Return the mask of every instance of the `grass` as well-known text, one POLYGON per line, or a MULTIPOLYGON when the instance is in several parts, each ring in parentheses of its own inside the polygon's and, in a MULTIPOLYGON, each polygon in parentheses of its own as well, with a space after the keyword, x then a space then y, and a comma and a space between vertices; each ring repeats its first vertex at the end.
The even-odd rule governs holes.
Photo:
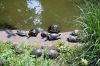
POLYGON ((25 53, 20 54, 16 54, 16 50, 12 49, 12 45, 13 47, 12 43, 1 43, 0 46, 0 57, 4 62, 4 66, 51 66, 52 64, 51 65, 52 60, 49 59, 45 60, 41 57, 39 58, 32 58, 30 54, 30 52, 33 48, 29 46, 26 47, 26 46, 23 47, 25 52, 25 53), (2 47, 3 47, 3 48, 2 49, 2 47), (30 47, 30 48, 29 49, 29 47, 30 47), (31 50, 31 48, 32 48, 32 49, 31 50))
MULTIPOLYGON (((63 42, 59 42, 58 45, 59 46, 55 49, 59 49, 60 53, 59 51, 59 56, 55 59, 44 59, 44 58, 43 54, 41 57, 37 58, 33 58, 31 54, 30 56, 31 51, 36 48, 36 47, 28 45, 21 45, 20 47, 24 49, 24 52, 20 54, 21 53, 16 53, 17 50, 13 49, 12 50, 13 44, 10 42, 5 42, 7 43, 0 42, 0 59, 4 62, 4 66, 66 66, 70 65, 73 61, 74 57, 78 55, 75 53, 80 51, 77 49, 81 49, 77 46, 72 45, 74 46, 69 46, 65 47, 63 42)), ((46 48, 46 51, 50 50, 46 48)))
POLYGON ((100 43, 100 6, 99 8, 100 4, 98 2, 96 5, 91 3, 92 2, 89 2, 85 0, 85 7, 83 9, 79 7, 81 11, 81 13, 80 17, 76 19, 77 23, 78 21, 82 29, 81 39, 86 42, 96 42, 100 43))
MULTIPOLYGON (((6 43, 1 42, 0 45, 0 59, 4 62, 4 66, 100 66, 100 7, 99 7, 100 5, 97 1, 95 5, 92 0, 89 1, 85 0, 84 0, 85 4, 85 7, 83 9, 79 7, 81 11, 81 13, 80 17, 75 20, 78 22, 79 22, 82 29, 80 36, 79 36, 82 42, 84 42, 82 46, 80 47, 74 45, 66 46, 65 45, 63 42, 58 42, 56 49, 57 49, 61 52, 59 52, 59 56, 55 59, 44 59, 44 57, 42 56, 38 58, 33 58, 30 54, 30 52, 34 49, 36 48, 34 46, 26 45, 19 46, 22 47, 24 49, 24 53, 20 54, 16 54, 16 50, 12 49, 13 44, 8 42, 6 43)), ((48 52, 49 49, 45 48, 46 52, 48 52)))
POLYGON ((78 55, 80 56, 76 59, 75 63, 77 64, 74 66, 100 66, 100 54, 99 56, 100 52, 100 9, 99 5, 100 7, 100 2, 99 1, 95 2, 93 2, 97 0, 84 0, 85 5, 84 8, 81 8, 79 7, 81 11, 81 13, 80 17, 76 19, 76 23, 77 21, 80 25, 81 29, 81 33, 79 37, 80 37, 80 39, 84 44, 83 43, 84 47, 81 49, 84 49, 80 52, 82 53, 78 55), (78 59, 81 59, 82 57, 82 60, 83 58, 82 63, 84 59, 84 61, 85 62, 88 62, 86 64, 84 63, 86 65, 84 65, 80 64, 78 59))

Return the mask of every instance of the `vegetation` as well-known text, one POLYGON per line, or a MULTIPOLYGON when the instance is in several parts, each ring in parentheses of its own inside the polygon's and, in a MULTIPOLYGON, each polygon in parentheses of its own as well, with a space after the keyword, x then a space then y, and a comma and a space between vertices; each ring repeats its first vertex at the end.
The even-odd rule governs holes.
MULTIPOLYGON (((78 48, 77 50, 78 46, 69 46, 65 47, 63 42, 58 42, 57 46, 59 46, 55 49, 59 50, 59 56, 55 59, 44 58, 44 53, 41 57, 35 58, 31 55, 30 54, 32 50, 36 48, 36 47, 28 45, 22 45, 18 47, 23 48, 24 52, 19 52, 23 50, 19 50, 15 49, 14 45, 10 42, 5 42, 7 43, 0 42, 0 60, 3 62, 4 66, 64 66, 69 65, 73 62, 71 61, 75 59, 73 58, 78 55, 77 54, 76 52, 79 52, 78 48)), ((49 49, 45 48, 44 51, 45 53, 48 52, 49 49)), ((79 49, 81 49, 80 47, 79 49)))
POLYGON ((79 18, 77 18, 77 22, 79 22, 83 31, 82 30, 81 39, 87 42, 90 42, 88 41, 93 42, 99 42, 100 40, 100 6, 99 8, 100 4, 98 2, 98 5, 95 5, 90 2, 85 2, 86 5, 84 9, 81 9, 80 7, 81 13, 81 14, 79 18))
MULTIPOLYGON (((81 53, 78 58, 80 58, 78 59, 82 58, 82 63, 83 61, 83 59, 86 64, 86 66, 100 66, 100 54, 99 56, 100 52, 100 6, 99 8, 100 4, 99 0, 98 1, 96 0, 84 0, 85 4, 85 7, 83 9, 79 7, 81 11, 81 13, 80 17, 76 19, 77 23, 78 21, 82 29, 81 33, 80 37, 79 35, 81 41, 84 43, 84 47, 81 49, 83 49, 81 53)), ((76 64, 78 64, 75 66, 81 66, 81 65, 77 63, 80 61, 76 60, 76 64)))
MULTIPOLYGON (((98 1, 94 0, 84 0, 85 4, 84 8, 83 9, 79 7, 81 11, 81 13, 80 17, 76 19, 77 23, 78 21, 80 25, 82 30, 81 29, 81 33, 79 37, 82 43, 79 47, 75 45, 67 46, 62 42, 58 42, 57 45, 56 49, 59 51, 59 55, 56 59, 52 59, 44 58, 44 53, 41 57, 37 58, 33 58, 32 54, 31 56, 30 54, 32 50, 36 48, 37 47, 26 45, 19 46, 25 51, 21 52, 17 52, 20 50, 14 49, 13 48, 13 44, 8 42, 6 43, 1 42, 0 45, 0 64, 2 60, 2 63, 3 61, 4 66, 100 66, 100 7, 99 7, 100 5, 99 0, 98 1), (96 1, 96 3, 93 2, 96 1)), ((47 53, 49 49, 48 48, 44 48, 46 54, 47 53)))

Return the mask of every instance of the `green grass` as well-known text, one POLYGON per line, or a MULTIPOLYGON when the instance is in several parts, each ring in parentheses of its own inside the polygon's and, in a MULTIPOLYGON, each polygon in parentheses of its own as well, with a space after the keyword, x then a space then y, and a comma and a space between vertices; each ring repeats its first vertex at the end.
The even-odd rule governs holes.
POLYGON ((80 58, 85 59, 89 62, 88 63, 87 65, 83 65, 84 66, 100 66, 100 54, 99 56, 100 52, 100 9, 99 5, 100 7, 100 2, 93 2, 97 0, 84 0, 85 5, 84 6, 83 8, 79 7, 81 11, 81 13, 80 17, 75 20, 80 24, 81 30, 81 32, 80 37, 79 35, 81 41, 82 41, 84 46, 83 47, 81 52, 77 54, 79 54, 79 55, 77 59, 75 59, 75 61, 76 65, 74 66, 82 66, 82 64, 79 63, 79 59, 82 59, 80 58))
MULTIPOLYGON (((16 53, 17 50, 13 49, 12 50, 13 44, 10 42, 5 42, 7 43, 0 42, 0 59, 4 62, 4 66, 70 66, 74 59, 74 57, 77 57, 77 53, 75 53, 80 51, 77 49, 81 49, 77 46, 72 45, 74 46, 67 46, 66 48, 63 42, 58 42, 58 47, 55 49, 59 49, 60 53, 59 51, 59 56, 55 59, 44 59, 43 54, 41 57, 37 58, 33 58, 31 54, 30 56, 31 51, 36 48, 35 46, 27 45, 21 45, 20 47, 24 49, 24 53, 20 54, 16 53), (62 46, 64 47, 61 47, 62 46)), ((46 48, 44 50, 48 51, 50 49, 46 48)))
POLYGON ((99 8, 100 4, 100 3, 94 4, 85 0, 85 7, 83 9, 79 7, 81 11, 81 13, 80 17, 76 19, 77 23, 78 21, 82 29, 81 38, 83 41, 88 42, 96 42, 100 43, 100 6, 99 8))
MULTIPOLYGON (((12 45, 13 47, 12 43, 0 43, 0 57, 4 62, 4 66, 52 66, 52 64, 53 60, 48 59, 44 60, 42 57, 38 58, 32 58, 32 55, 31 57, 30 53, 33 48, 29 46, 25 47, 27 46, 23 46, 23 50, 24 48, 25 53, 20 54, 16 54, 16 50, 12 49, 12 45)), ((35 48, 35 47, 34 46, 34 48, 35 48)))
MULTIPOLYGON (((4 66, 100 66, 100 6, 99 8, 100 4, 99 3, 93 4, 95 3, 91 2, 93 0, 87 1, 85 0, 85 7, 83 9, 79 7, 81 11, 81 13, 80 17, 75 20, 80 23, 81 29, 82 27, 81 35, 79 36, 82 42, 85 42, 81 44, 83 44, 83 45, 79 47, 76 45, 64 46, 66 45, 62 42, 58 42, 57 45, 56 49, 60 50, 58 58, 51 60, 53 59, 44 59, 43 56, 42 56, 38 58, 33 58, 30 54, 31 51, 36 48, 35 46, 27 45, 20 45, 22 46, 19 46, 23 48, 25 52, 21 54, 16 54, 16 52, 17 50, 12 49, 13 44, 9 42, 3 43, 4 42, 0 42, 0 61, 1 59, 4 63, 4 66)), ((46 52, 50 49, 46 48, 45 47, 45 52, 46 52)))

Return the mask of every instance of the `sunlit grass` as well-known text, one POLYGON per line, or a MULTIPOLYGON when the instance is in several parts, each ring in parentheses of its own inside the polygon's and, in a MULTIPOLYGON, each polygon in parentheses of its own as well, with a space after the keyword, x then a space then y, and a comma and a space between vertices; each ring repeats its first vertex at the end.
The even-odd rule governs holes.
MULTIPOLYGON (((59 47, 58 47, 54 49, 58 49, 60 46, 62 46, 66 48, 61 48, 58 50, 60 50, 59 55, 56 59, 45 59, 43 55, 41 57, 37 58, 33 58, 30 54, 32 50, 36 48, 35 46, 27 45, 21 45, 20 47, 24 49, 24 53, 20 54, 18 54, 17 55, 16 50, 12 49, 13 45, 13 43, 9 42, 5 43, 1 42, 0 45, 0 59, 4 62, 4 66, 66 66, 70 65, 73 61, 74 57, 78 56, 76 54, 76 52, 79 52, 79 47, 73 46, 72 47, 70 46, 71 47, 67 46, 66 47, 64 45, 62 42, 62 45, 60 45, 61 43, 60 42, 58 43, 59 47)), ((50 50, 47 48, 43 50, 48 50, 46 51, 50 50)))
POLYGON ((89 0, 91 1, 87 0, 84 0, 85 5, 84 8, 79 7, 81 11, 81 13, 80 17, 75 20, 80 24, 81 29, 81 33, 79 37, 80 37, 80 39, 83 43, 83 47, 80 53, 78 53, 78 57, 79 58, 75 59, 76 60, 74 64, 73 62, 73 66, 75 65, 76 66, 100 66, 100 54, 99 56, 100 52, 100 9, 99 5, 100 7, 100 2, 96 0, 89 0), (83 64, 81 64, 82 61, 83 64), (97 2, 94 2, 95 1, 97 2), (81 62, 80 61, 81 59, 81 62))
POLYGON ((97 5, 90 3, 92 2, 87 2, 86 0, 85 6, 86 5, 84 9, 83 7, 83 9, 79 7, 81 11, 81 13, 80 17, 76 19, 77 23, 78 21, 82 29, 81 39, 86 42, 96 42, 100 43, 100 6, 99 8, 100 4, 98 3, 97 5))

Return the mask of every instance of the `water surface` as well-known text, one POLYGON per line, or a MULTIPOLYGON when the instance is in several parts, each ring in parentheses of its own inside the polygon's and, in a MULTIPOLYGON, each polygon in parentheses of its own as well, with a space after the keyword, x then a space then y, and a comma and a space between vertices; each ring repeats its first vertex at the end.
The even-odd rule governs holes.
POLYGON ((61 26, 63 32, 64 31, 70 31, 77 28, 77 26, 75 22, 72 20, 75 19, 75 16, 79 16, 80 12, 78 8, 76 6, 72 0, 58 0, 60 1, 56 0, 0 0, 0 24, 1 24, 0 26, 6 27, 3 25, 8 24, 6 25, 11 25, 11 27, 13 26, 19 29, 24 29, 26 30, 34 28, 40 27, 46 30, 49 25, 53 24, 57 24, 61 26))

